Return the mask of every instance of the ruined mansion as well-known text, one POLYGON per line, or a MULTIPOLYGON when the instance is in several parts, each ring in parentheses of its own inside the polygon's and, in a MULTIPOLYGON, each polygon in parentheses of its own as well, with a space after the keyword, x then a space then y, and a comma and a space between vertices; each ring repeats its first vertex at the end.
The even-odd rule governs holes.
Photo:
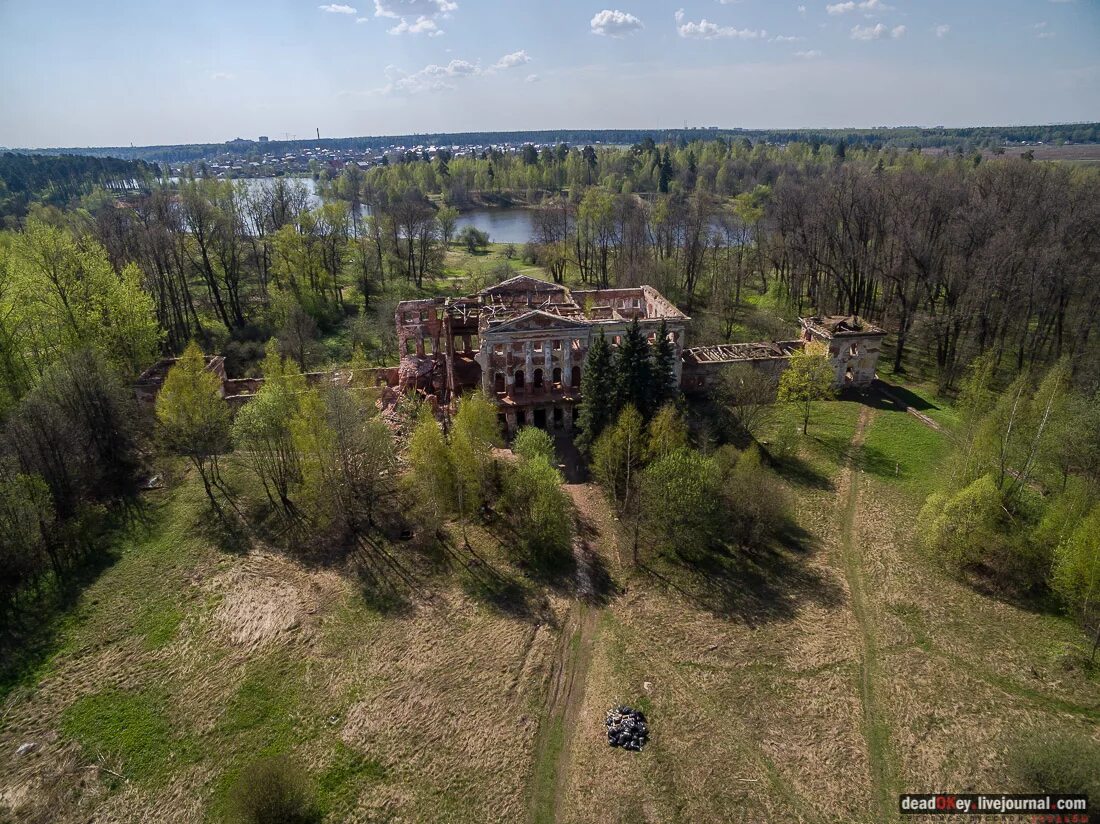
POLYGON ((884 331, 856 317, 811 317, 801 319, 801 338, 789 341, 685 347, 691 319, 652 287, 573 291, 564 286, 521 275, 466 297, 412 300, 399 303, 394 314, 402 362, 395 369, 380 370, 379 379, 401 391, 420 394, 446 403, 463 393, 479 388, 496 401, 503 428, 510 434, 526 424, 563 432, 572 430, 588 350, 594 338, 602 332, 614 348, 635 320, 652 345, 663 325, 675 351, 675 378, 686 393, 706 392, 726 366, 743 363, 777 376, 786 366, 791 354, 813 339, 827 344, 837 387, 865 387, 873 380, 884 331))

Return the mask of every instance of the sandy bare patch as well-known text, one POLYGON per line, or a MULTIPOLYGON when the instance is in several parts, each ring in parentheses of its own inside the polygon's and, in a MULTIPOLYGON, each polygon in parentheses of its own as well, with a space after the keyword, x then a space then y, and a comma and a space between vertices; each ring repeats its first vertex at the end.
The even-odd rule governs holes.
POLYGON ((257 556, 242 567, 231 570, 211 583, 211 587, 222 594, 222 599, 213 616, 215 624, 226 636, 231 644, 253 651, 272 644, 285 642, 294 637, 307 638, 312 635, 315 622, 310 619, 318 612, 323 588, 316 575, 309 575, 288 561, 272 556, 257 556))

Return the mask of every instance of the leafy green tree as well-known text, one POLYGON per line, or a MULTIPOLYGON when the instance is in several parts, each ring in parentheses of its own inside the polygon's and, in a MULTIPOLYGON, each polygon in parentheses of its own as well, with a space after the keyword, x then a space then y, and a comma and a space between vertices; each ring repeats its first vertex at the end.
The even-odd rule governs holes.
POLYGON ((611 348, 601 328, 599 335, 591 343, 585 363, 581 383, 582 402, 577 422, 580 433, 577 439, 577 446, 586 452, 590 450, 615 414, 615 374, 611 348))
POLYGON ((1100 642, 1100 504, 1096 504, 1056 551, 1052 578, 1055 589, 1080 618, 1084 626, 1094 623, 1095 637, 1092 649, 1092 657, 1094 661, 1100 642))
POLYGON ((488 233, 482 231, 471 225, 467 225, 461 231, 458 236, 459 241, 470 254, 477 254, 485 251, 488 246, 490 239, 488 233))
POLYGON ((459 215, 458 210, 452 206, 443 206, 436 211, 436 220, 439 226, 439 232, 445 247, 449 245, 454 235, 459 215))
POLYGON ((428 522, 439 524, 454 507, 456 479, 445 435, 427 403, 421 404, 416 423, 409 440, 409 461, 410 471, 408 477, 414 500, 423 505, 428 522))
POLYGON ((464 541, 468 542, 465 526, 481 506, 490 503, 495 476, 495 462, 492 449, 501 445, 500 429, 495 404, 479 391, 460 398, 449 436, 449 453, 455 476, 454 505, 462 525, 464 541))
POLYGON ((643 464, 646 452, 644 421, 634 406, 627 405, 619 414, 614 424, 602 433, 592 449, 592 469, 596 478, 610 496, 616 508, 620 511, 625 510, 636 492, 637 475, 643 464))
POLYGON ((537 451, 522 456, 518 463, 508 474, 504 487, 503 504, 511 522, 527 551, 539 565, 544 566, 569 553, 572 539, 572 506, 567 494, 561 489, 562 477, 544 452, 537 451))
POLYGON ((302 469, 302 498, 307 501, 314 521, 322 525, 338 524, 345 532, 355 534, 362 526, 373 527, 375 514, 388 487, 394 467, 394 449, 391 435, 386 425, 376 417, 373 405, 362 391, 331 385, 319 390, 311 388, 301 396, 298 413, 290 425, 302 469))
POLYGON ((993 475, 984 475, 952 495, 938 493, 930 496, 920 514, 919 521, 922 525, 926 546, 955 566, 964 567, 980 561, 987 550, 1004 542, 1001 520, 1004 512, 1002 494, 993 475))
POLYGON ((173 451, 187 458, 198 472, 211 505, 220 515, 221 507, 215 495, 214 489, 221 486, 218 458, 230 449, 230 416, 227 403, 220 395, 221 386, 218 377, 207 369, 204 356, 196 343, 191 342, 173 367, 169 370, 156 401, 156 413, 166 445, 173 451))
POLYGON ((829 362, 827 347, 823 344, 809 341, 804 348, 793 353, 790 359, 789 367, 780 375, 778 393, 779 400, 797 405, 801 409, 803 420, 803 433, 807 434, 813 402, 827 400, 835 397, 833 369, 829 362))
POLYGON ((548 463, 553 463, 555 456, 553 440, 545 430, 535 426, 527 426, 520 429, 513 440, 512 449, 515 454, 526 460, 530 460, 540 456, 545 458, 548 463))
POLYGON ((3 329, 9 364, 35 364, 34 378, 64 355, 80 349, 90 349, 123 375, 135 376, 152 362, 163 334, 156 323, 154 300, 141 289, 141 273, 132 263, 117 274, 102 246, 91 240, 78 243, 68 231, 31 218, 24 231, 16 236, 0 294, 0 309, 4 309, 3 329))
POLYGON ((725 505, 727 534, 745 548, 757 547, 780 532, 787 518, 787 503, 783 488, 775 476, 764 464, 761 451, 755 443, 739 454, 730 446, 723 447, 716 453, 715 460, 719 468, 725 505))
MULTIPOLYGON (((679 553, 685 557, 696 557, 710 550, 717 541, 722 529, 723 498, 721 494, 718 472, 713 460, 690 448, 682 447, 656 458, 641 474, 639 504, 647 541, 658 551, 679 553)), ((635 548, 635 564, 639 560, 635 548)))
POLYGON ((688 446, 688 432, 682 417, 676 408, 670 404, 666 404, 659 409, 657 413, 648 424, 647 433, 647 459, 651 461, 656 460, 688 446))
POLYGON ((301 459, 293 437, 292 422, 300 412, 300 402, 305 390, 305 380, 295 366, 281 357, 273 343, 269 343, 267 355, 262 364, 264 383, 254 397, 237 413, 231 428, 232 439, 242 461, 259 479, 272 506, 286 516, 295 517, 299 514, 290 494, 301 482, 301 459))

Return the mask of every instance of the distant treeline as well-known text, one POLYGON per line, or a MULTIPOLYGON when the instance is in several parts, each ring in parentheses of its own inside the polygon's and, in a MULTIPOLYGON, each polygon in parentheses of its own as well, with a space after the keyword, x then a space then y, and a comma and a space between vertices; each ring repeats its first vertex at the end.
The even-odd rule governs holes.
POLYGON ((780 130, 725 129, 557 130, 494 132, 432 133, 385 136, 270 141, 266 143, 244 140, 224 143, 130 147, 104 147, 27 150, 39 153, 55 153, 140 160, 165 163, 195 162, 225 153, 245 157, 269 153, 286 153, 317 147, 364 152, 369 149, 376 152, 394 145, 412 146, 523 143, 584 145, 597 143, 631 145, 649 139, 658 143, 685 143, 698 140, 742 140, 780 144, 799 142, 814 145, 843 143, 872 148, 948 148, 981 149, 1013 142, 1058 142, 1091 143, 1100 141, 1100 123, 989 127, 945 128, 900 127, 861 129, 802 129, 780 130))
POLYGON ((128 188, 131 181, 143 180, 155 173, 156 169, 144 161, 109 157, 81 156, 70 154, 55 156, 6 153, 0 156, 0 220, 8 216, 23 217, 30 203, 35 202, 63 206, 89 193, 96 187, 111 189, 128 188))

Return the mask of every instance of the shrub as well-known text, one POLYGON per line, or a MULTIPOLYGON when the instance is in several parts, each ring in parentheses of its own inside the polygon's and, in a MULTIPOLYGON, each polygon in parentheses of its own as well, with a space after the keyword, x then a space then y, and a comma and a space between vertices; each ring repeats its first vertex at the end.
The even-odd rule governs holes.
POLYGON ((554 445, 550 435, 543 429, 532 426, 527 426, 520 429, 513 442, 513 452, 523 459, 531 460, 537 457, 544 457, 552 466, 555 460, 554 445))
POLYGON ((1004 540, 999 533, 999 523, 1002 511, 1001 493, 991 475, 985 475, 951 496, 936 494, 930 496, 921 512, 920 523, 924 525, 926 545, 949 562, 960 567, 980 562, 990 547, 1004 540))
POLYGON ((313 800, 312 791, 307 776, 292 762, 284 756, 258 760, 245 768, 234 785, 231 798, 232 820, 245 824, 312 824, 321 820, 320 813, 313 800))
POLYGON ((1094 799, 1100 796, 1100 744, 1083 733, 1059 734, 1048 732, 1037 735, 1033 732, 1029 732, 1016 741, 1009 751, 1008 766, 1025 791, 1059 793, 1087 793, 1094 799))

